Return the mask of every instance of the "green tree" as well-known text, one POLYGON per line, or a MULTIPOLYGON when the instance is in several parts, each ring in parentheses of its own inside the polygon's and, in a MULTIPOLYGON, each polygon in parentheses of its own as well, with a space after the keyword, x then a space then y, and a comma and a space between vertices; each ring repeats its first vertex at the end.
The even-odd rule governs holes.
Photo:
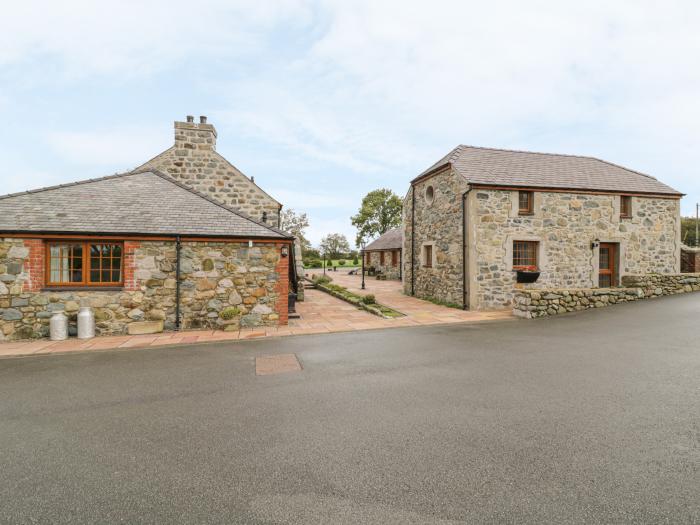
POLYGON ((681 239, 684 244, 690 247, 700 246, 699 245, 695 235, 696 233, 696 217, 681 217, 681 239))
POLYGON ((385 233, 389 230, 397 227, 401 225, 402 206, 402 202, 399 196, 395 194, 389 189, 378 189, 368 193, 363 199, 361 207, 356 215, 351 218, 352 223, 357 229, 356 244, 359 248, 363 242, 371 238, 385 233))
POLYGON ((311 248, 311 243, 305 238, 305 229, 309 227, 309 221, 306 213, 298 213, 294 210, 290 208, 282 211, 281 216, 281 229, 293 235, 299 239, 301 246, 302 254, 305 254, 307 250, 311 248))
POLYGON ((350 246, 348 240, 343 234, 336 233, 332 234, 329 234, 322 239, 320 244, 321 250, 328 259, 335 259, 344 256, 350 251, 350 246))

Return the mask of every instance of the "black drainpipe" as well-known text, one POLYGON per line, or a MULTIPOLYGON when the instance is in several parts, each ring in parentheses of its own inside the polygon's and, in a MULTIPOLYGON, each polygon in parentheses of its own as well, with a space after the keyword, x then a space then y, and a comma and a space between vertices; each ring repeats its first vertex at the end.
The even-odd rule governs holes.
POLYGON ((412 185, 412 196, 411 237, 411 295, 414 296, 415 294, 415 269, 414 264, 415 242, 415 185, 412 185))
POLYGON ((181 244, 180 237, 179 234, 176 238, 176 286, 175 293, 176 295, 175 300, 176 304, 175 321, 175 330, 178 331, 180 330, 180 275, 181 249, 181 244))
POLYGON ((466 264, 467 260, 465 254, 466 254, 467 244, 466 217, 466 198, 471 189, 470 188, 462 194, 462 253, 463 281, 462 285, 463 299, 463 309, 468 310, 467 291, 467 269, 466 264))

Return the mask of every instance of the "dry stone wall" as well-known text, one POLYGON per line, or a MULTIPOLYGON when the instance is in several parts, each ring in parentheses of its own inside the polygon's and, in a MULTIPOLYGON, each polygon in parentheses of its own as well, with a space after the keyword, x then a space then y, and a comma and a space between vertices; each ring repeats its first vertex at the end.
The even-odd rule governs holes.
POLYGON ((661 296, 700 291, 700 274, 687 274, 665 275, 652 274, 640 276, 626 276, 622 279, 624 288, 570 289, 550 289, 546 290, 526 289, 519 289, 515 291, 513 311, 514 315, 525 318, 533 318, 549 316, 588 309, 606 307, 614 304, 661 296))
MULTIPOLYGON (((0 239, 0 341, 43 337, 47 335, 49 318, 57 311, 65 311, 73 325, 80 306, 91 306, 95 311, 97 335, 133 333, 148 333, 175 328, 176 249, 173 242, 140 242, 134 250, 133 286, 115 291, 85 290, 52 290, 26 291, 30 279, 28 259, 29 251, 21 239, 0 239)), ((182 329, 198 328, 234 330, 242 326, 276 325, 287 321, 287 258, 282 258, 278 243, 256 243, 250 248, 247 243, 183 242, 181 253, 181 313, 182 329)))

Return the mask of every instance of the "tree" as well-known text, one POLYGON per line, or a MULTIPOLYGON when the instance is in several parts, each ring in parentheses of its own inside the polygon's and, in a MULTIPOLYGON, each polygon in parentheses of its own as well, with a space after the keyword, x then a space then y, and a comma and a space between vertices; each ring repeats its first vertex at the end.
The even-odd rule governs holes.
POLYGON ((333 234, 329 234, 321 240, 321 250, 327 258, 334 259, 346 255, 350 250, 350 246, 346 237, 343 234, 335 233, 333 234))
POLYGON ((290 208, 282 211, 281 216, 281 229, 293 235, 299 239, 303 255, 312 246, 305 236, 305 229, 310 226, 306 213, 298 213, 294 210, 290 208))
POLYGON ((352 223, 357 229, 356 243, 358 247, 362 246, 363 242, 368 239, 385 233, 389 230, 397 227, 401 225, 402 205, 401 199, 389 189, 379 189, 370 192, 363 198, 361 207, 357 215, 351 218, 352 223))

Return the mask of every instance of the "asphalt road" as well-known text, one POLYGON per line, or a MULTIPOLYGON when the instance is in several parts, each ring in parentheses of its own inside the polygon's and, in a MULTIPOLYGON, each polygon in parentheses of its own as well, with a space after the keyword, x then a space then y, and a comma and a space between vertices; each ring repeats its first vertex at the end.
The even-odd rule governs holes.
POLYGON ((5 523, 432 523, 479 522, 528 523, 700 523, 700 294, 654 300, 544 320, 390 330, 263 340, 211 346, 107 352, 0 360, 0 522, 5 523), (295 352, 304 368, 300 373, 255 377, 255 356, 295 352))

